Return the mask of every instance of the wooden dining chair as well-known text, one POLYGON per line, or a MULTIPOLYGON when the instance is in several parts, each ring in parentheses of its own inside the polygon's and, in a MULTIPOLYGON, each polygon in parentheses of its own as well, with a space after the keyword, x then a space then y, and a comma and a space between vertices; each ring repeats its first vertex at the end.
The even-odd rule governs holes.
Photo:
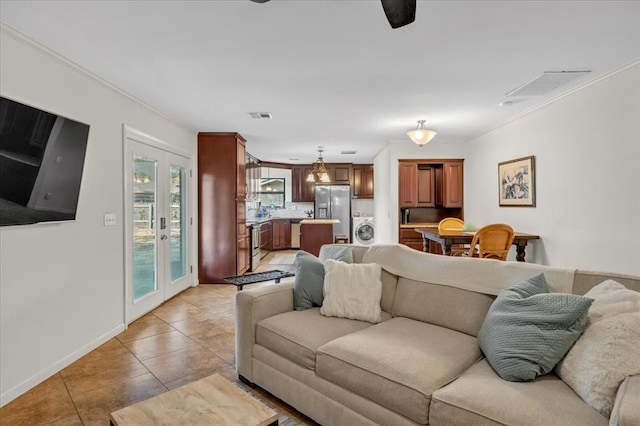
MULTIPOLYGON (((448 217, 441 220, 438 225, 438 232, 441 233, 444 231, 462 231, 464 226, 464 221, 458 218, 452 217, 448 217)), ((459 256, 463 255, 469 251, 469 247, 461 244, 451 245, 451 249, 449 255, 454 256, 459 256)), ((444 246, 443 249, 444 252, 444 246)))
POLYGON ((505 261, 510 248, 513 242, 515 235, 512 227, 506 224, 490 224, 479 229, 473 237, 467 256, 500 260, 505 261))

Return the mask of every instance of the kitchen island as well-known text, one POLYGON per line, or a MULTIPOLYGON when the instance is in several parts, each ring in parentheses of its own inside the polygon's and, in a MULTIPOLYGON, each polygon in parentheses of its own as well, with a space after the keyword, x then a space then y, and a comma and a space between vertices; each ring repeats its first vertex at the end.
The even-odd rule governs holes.
POLYGON ((334 242, 334 238, 333 225, 340 224, 340 221, 336 219, 305 219, 300 222, 300 249, 315 255, 318 256, 320 251, 320 247, 325 244, 330 244, 334 242))

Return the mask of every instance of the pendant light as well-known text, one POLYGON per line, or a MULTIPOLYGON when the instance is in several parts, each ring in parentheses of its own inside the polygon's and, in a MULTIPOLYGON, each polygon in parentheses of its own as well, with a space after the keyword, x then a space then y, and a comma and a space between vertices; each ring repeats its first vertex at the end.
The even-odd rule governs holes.
POLYGON ((426 128, 425 123, 426 120, 418 120, 418 124, 416 128, 407 132, 407 134, 412 141, 419 146, 423 146, 427 143, 437 135, 437 131, 426 128))
POLYGON ((322 147, 318 147, 319 156, 317 160, 312 164, 312 169, 307 176, 306 181, 309 182, 315 182, 330 183, 331 181, 326 168, 322 155, 323 150, 322 147))

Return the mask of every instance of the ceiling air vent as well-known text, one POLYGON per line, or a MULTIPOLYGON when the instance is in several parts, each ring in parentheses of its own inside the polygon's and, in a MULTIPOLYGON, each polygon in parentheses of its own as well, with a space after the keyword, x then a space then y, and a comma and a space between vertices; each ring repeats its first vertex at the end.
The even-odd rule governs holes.
POLYGON ((256 119, 271 119, 273 118, 270 112, 248 112, 248 114, 251 118, 256 119))
POLYGON ((354 150, 347 150, 339 152, 343 155, 354 155, 358 152, 354 150))
POLYGON ((532 80, 504 95, 506 97, 522 97, 543 96, 560 87, 566 84, 591 72, 590 70, 586 70, 582 71, 546 71, 536 77, 532 80))

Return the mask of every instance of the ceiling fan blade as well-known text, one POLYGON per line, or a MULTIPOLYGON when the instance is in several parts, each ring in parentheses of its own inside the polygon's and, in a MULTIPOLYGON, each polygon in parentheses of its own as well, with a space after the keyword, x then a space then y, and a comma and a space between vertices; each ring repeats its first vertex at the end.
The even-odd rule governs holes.
POLYGON ((270 0, 250 0, 257 3, 265 3, 269 1, 270 0))
POLYGON ((398 28, 409 24, 415 21, 416 0, 381 0, 384 11, 392 28, 398 28))

